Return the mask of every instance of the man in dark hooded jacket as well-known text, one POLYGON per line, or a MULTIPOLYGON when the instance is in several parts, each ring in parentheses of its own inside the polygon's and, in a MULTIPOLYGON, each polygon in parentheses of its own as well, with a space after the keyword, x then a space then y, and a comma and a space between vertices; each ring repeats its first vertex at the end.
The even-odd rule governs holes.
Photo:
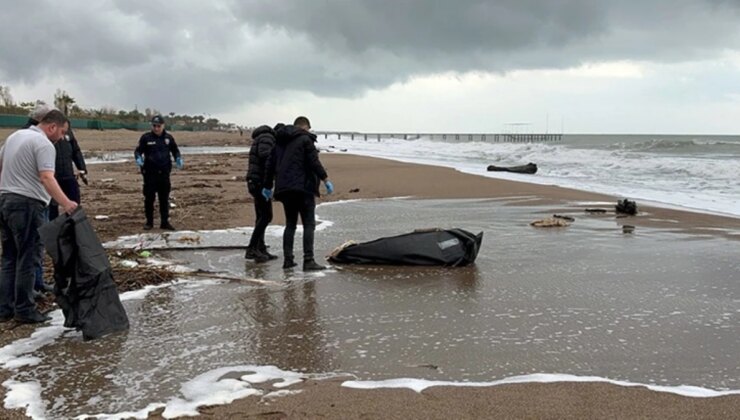
MULTIPOLYGON (((55 178, 66 195, 72 200, 80 204, 80 190, 78 182, 74 172, 74 167, 76 167, 85 183, 87 183, 86 173, 87 173, 84 157, 75 136, 70 127, 68 127, 67 134, 59 141, 55 145, 56 153, 55 178)), ((54 201, 49 207, 49 219, 53 220, 59 215, 58 206, 54 201)))
POLYGON ((265 230, 272 220, 273 214, 271 201, 263 197, 262 190, 265 177, 267 162, 275 144, 275 130, 281 129, 285 124, 277 124, 274 130, 266 125, 260 126, 252 132, 252 144, 250 148, 247 174, 246 176, 248 192, 253 198, 255 213, 255 226, 245 254, 245 259, 253 259, 257 262, 265 262, 278 257, 268 253, 264 240, 265 230))
POLYGON ((316 136, 308 131, 311 127, 308 119, 302 116, 295 119, 294 125, 287 125, 276 132, 276 144, 267 162, 266 175, 262 192, 265 199, 271 199, 273 192, 273 181, 275 199, 282 202, 285 214, 286 224, 283 236, 284 270, 297 265, 294 260, 293 248, 298 216, 300 215, 303 228, 303 271, 320 270, 326 268, 316 263, 314 259, 315 197, 319 197, 319 180, 324 181, 328 194, 332 193, 334 188, 318 156, 318 151, 315 146, 316 136))

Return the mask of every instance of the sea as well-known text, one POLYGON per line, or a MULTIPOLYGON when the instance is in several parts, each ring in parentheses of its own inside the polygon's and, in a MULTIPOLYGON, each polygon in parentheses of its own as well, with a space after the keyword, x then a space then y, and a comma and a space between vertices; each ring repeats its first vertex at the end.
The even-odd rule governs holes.
POLYGON ((395 136, 367 137, 357 134, 353 139, 348 135, 322 135, 318 137, 319 148, 331 151, 344 151, 354 154, 454 168, 462 172, 490 177, 570 188, 628 198, 642 203, 714 214, 740 217, 740 136, 692 135, 563 135, 561 141, 517 143, 481 141, 479 135, 470 140, 467 135, 459 136, 460 140, 453 140, 456 136, 450 135, 444 140, 439 136, 421 136, 408 140, 395 136), (534 175, 486 171, 487 165, 506 166, 519 166, 530 162, 538 164, 538 172, 534 175))

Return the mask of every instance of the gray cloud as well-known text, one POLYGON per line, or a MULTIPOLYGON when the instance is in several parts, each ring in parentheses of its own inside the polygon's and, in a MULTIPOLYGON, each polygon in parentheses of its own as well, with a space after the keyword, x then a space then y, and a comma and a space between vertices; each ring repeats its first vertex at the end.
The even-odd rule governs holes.
POLYGON ((720 0, 630 1, 568 0, 521 0, 434 2, 418 0, 326 0, 322 2, 254 0, 245 1, 177 2, 134 0, 113 0, 94 2, 48 0, 32 2, 7 2, 0 18, 0 83, 27 82, 57 74, 72 85, 60 87, 100 101, 95 105, 116 105, 129 108, 135 103, 181 112, 225 111, 251 100, 263 98, 280 91, 308 91, 320 96, 353 97, 415 76, 451 71, 505 72, 520 69, 569 67, 586 62, 608 60, 643 60, 657 62, 675 62, 708 59, 728 50, 740 50, 740 31, 736 24, 740 11, 737 2, 720 0))

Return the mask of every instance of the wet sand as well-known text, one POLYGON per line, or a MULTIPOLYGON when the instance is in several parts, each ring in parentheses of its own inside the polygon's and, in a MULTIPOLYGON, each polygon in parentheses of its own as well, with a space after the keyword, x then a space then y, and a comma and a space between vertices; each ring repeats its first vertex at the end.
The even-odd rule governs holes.
POLYGON ((484 388, 434 387, 419 393, 409 390, 358 390, 341 387, 341 380, 313 381, 301 386, 302 392, 288 397, 265 400, 255 397, 239 400, 229 405, 212 407, 201 410, 204 415, 217 418, 310 418, 347 419, 408 419, 523 418, 552 419, 573 418, 596 419, 613 418, 668 419, 738 419, 739 397, 689 398, 637 388, 627 388, 609 384, 595 383, 518 384, 484 388))
MULTIPOLYGON (((740 412, 740 397, 693 398, 604 384, 536 384, 510 385, 479 389, 433 388, 419 394, 406 390, 383 390, 365 391, 340 388, 336 380, 306 383, 301 394, 265 401, 249 398, 224 406, 208 408, 201 411, 216 418, 259 416, 287 417, 372 418, 546 417, 614 417, 731 418, 740 412)), ((321 200, 338 200, 408 196, 423 198, 508 198, 523 203, 540 206, 543 217, 565 210, 573 212, 573 202, 595 202, 614 203, 618 198, 552 187, 497 180, 464 174, 448 169, 331 153, 322 153, 321 157, 338 192, 321 200)), ((187 169, 173 174, 173 194, 176 205, 171 220, 178 228, 197 229, 216 229, 250 225, 253 218, 250 200, 246 197, 243 178, 247 159, 245 154, 194 156, 186 158, 187 169), (229 217, 213 217, 214 213, 229 217)), ((109 220, 93 222, 102 240, 109 240, 121 235, 141 232, 143 222, 140 178, 132 162, 125 163, 92 165, 90 169, 92 185, 83 189, 83 205, 91 216, 98 214, 109 215, 109 220)), ((640 206, 641 215, 615 220, 615 223, 687 232, 698 237, 706 235, 738 239, 740 219, 640 206)), ((123 131, 109 132, 82 131, 77 134, 83 148, 101 153, 119 150, 132 150, 140 134, 123 131)), ((175 133, 181 146, 219 145, 246 146, 247 140, 231 134, 175 133)), ((0 344, 9 343, 11 335, 21 335, 29 329, 21 328, 3 334, 0 344)), ((282 222, 280 205, 275 205, 276 223, 282 222)), ((16 416, 18 412, 0 411, 2 417, 16 416)), ((614 218, 614 213, 596 217, 614 218)))

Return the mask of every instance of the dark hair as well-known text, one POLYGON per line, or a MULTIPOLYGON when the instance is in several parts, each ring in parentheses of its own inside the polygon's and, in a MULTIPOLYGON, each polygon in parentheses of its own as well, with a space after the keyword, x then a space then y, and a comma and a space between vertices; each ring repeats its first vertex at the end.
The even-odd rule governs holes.
POLYGON ((60 111, 55 109, 48 112, 39 122, 39 124, 55 124, 59 126, 63 126, 64 124, 69 122, 68 118, 60 111))
POLYGON ((310 122, 308 118, 304 116, 300 116, 295 119, 293 125, 298 126, 306 126, 307 128, 311 128, 311 126, 310 122))
POLYGON ((272 130, 277 131, 285 127, 285 124, 283 123, 277 123, 272 130))

